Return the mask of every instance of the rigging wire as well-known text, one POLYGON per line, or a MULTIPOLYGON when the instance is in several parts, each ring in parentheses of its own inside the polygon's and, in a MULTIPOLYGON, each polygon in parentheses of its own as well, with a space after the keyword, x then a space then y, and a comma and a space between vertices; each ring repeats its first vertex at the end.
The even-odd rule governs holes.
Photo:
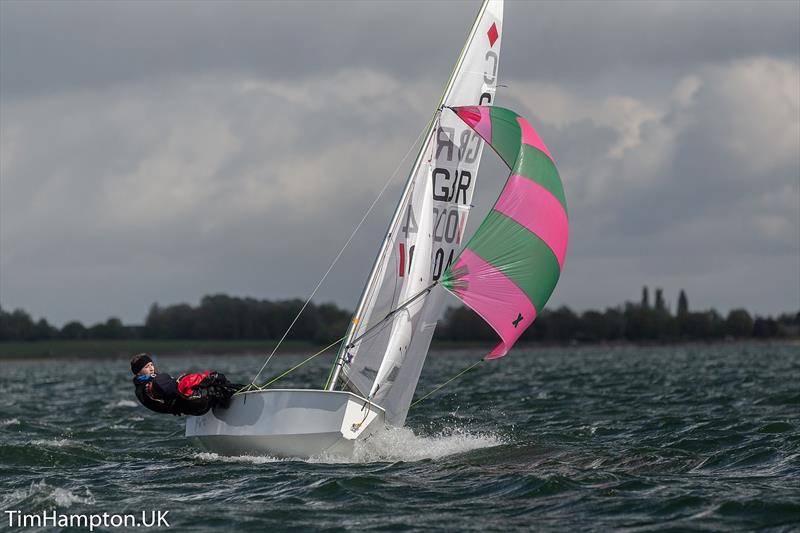
POLYGON ((428 125, 423 129, 419 134, 369 207, 341 249, 333 260, 325 273, 301 308, 256 375, 251 381, 250 385, 257 387, 255 383, 262 373, 271 359, 275 354, 282 343, 286 338, 288 334, 316 293, 344 252, 375 206, 387 189, 423 135, 427 130, 428 125))
POLYGON ((299 368, 316 357, 327 351, 329 349, 343 341, 347 337, 343 336, 326 347, 315 353, 296 365, 292 367, 283 373, 273 378, 263 385, 262 389, 267 387, 272 384, 281 379, 290 373, 299 368))
MULTIPOLYGON (((438 284, 437 280, 430 285, 407 300, 399 306, 389 311, 383 319, 368 328, 363 333, 356 337, 348 344, 344 348, 345 352, 370 335, 377 335, 389 325, 388 319, 392 317, 397 313, 404 309, 425 294, 429 293, 438 284)), ((325 387, 326 391, 329 386, 335 370, 337 366, 341 366, 343 360, 339 359, 332 368, 328 376, 325 387)), ((343 338, 347 339, 347 335, 343 338)))
POLYGON ((329 349, 343 341, 347 337, 341 337, 329 345, 315 353, 296 365, 292 367, 283 373, 271 379, 263 385, 259 386, 251 383, 244 386, 234 393, 237 394, 242 392, 257 391, 263 390, 275 382, 281 379, 290 373, 304 365, 308 362, 327 351, 329 349))
POLYGON ((364 338, 376 328, 382 325, 390 318, 405 308, 425 294, 430 292, 439 282, 435 281, 402 304, 394 309, 388 312, 386 316, 380 321, 369 328, 360 335, 352 340, 345 348, 351 348, 355 346, 355 344, 364 338))
POLYGON ((409 410, 415 406, 445 386, 464 374, 468 372, 474 368, 479 364, 485 360, 482 358, 468 367, 463 370, 448 380, 435 388, 424 396, 420 398, 414 402, 409 406, 409 410))

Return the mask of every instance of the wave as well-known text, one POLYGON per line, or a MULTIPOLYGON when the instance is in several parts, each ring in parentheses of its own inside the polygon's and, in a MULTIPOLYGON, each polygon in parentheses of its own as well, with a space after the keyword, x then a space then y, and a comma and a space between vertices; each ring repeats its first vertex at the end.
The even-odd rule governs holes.
POLYGON ((130 400, 120 400, 114 404, 113 403, 113 407, 136 407, 139 405, 135 402, 130 400))
POLYGON ((71 507, 74 503, 89 505, 94 505, 96 501, 93 495, 86 487, 84 496, 77 494, 67 489, 52 486, 43 481, 37 482, 32 482, 29 487, 15 490, 5 496, 0 502, 2 502, 2 507, 7 508, 20 507, 22 503, 27 508, 33 507, 46 506, 54 504, 58 507, 65 508, 71 507))
POLYGON ((240 456, 224 456, 216 453, 204 452, 192 454, 192 457, 201 461, 208 462, 242 463, 261 464, 284 461, 287 459, 281 459, 269 456, 250 456, 246 455, 240 456))
POLYGON ((18 418, 14 418, 10 419, 0 420, 0 427, 7 427, 9 426, 20 425, 20 422, 18 418))
POLYGON ((70 446, 77 446, 81 443, 67 439, 37 439, 30 442, 31 445, 42 447, 51 447, 60 448, 70 446))

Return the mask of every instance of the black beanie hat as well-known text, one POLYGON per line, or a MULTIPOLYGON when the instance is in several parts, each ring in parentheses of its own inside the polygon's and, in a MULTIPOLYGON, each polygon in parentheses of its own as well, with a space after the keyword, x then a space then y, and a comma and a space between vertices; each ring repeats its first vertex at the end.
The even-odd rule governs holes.
POLYGON ((131 360, 131 370, 134 375, 138 374, 147 364, 152 362, 152 359, 148 355, 143 353, 134 356, 131 360))

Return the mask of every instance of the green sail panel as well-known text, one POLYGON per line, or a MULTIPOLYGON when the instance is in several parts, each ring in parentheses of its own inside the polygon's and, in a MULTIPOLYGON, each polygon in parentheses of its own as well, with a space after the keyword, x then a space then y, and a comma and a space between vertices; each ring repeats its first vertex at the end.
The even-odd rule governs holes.
POLYGON ((516 113, 504 108, 494 107, 490 110, 492 129, 492 139, 490 143, 492 147, 504 161, 509 168, 514 168, 520 151, 521 129, 517 121, 518 116, 516 113))
POLYGON ((491 210, 469 242, 467 248, 498 269, 525 293, 536 309, 542 309, 552 293, 560 274, 560 268, 555 255, 545 242, 514 220, 497 211, 491 210))
POLYGON ((567 210, 566 198, 561 180, 555 165, 552 160, 540 150, 528 145, 523 145, 516 164, 511 173, 523 176, 534 181, 549 191, 559 201, 566 212, 567 210))

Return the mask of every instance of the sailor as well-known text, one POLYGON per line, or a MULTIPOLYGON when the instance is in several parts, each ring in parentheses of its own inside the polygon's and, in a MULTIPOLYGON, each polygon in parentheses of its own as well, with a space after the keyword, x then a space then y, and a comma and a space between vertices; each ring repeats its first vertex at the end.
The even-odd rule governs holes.
POLYGON ((243 386, 229 382, 223 374, 212 371, 181 375, 177 380, 166 373, 158 373, 151 357, 144 352, 133 356, 130 362, 136 397, 142 405, 157 413, 200 416, 215 407, 228 408, 231 396, 243 386))

